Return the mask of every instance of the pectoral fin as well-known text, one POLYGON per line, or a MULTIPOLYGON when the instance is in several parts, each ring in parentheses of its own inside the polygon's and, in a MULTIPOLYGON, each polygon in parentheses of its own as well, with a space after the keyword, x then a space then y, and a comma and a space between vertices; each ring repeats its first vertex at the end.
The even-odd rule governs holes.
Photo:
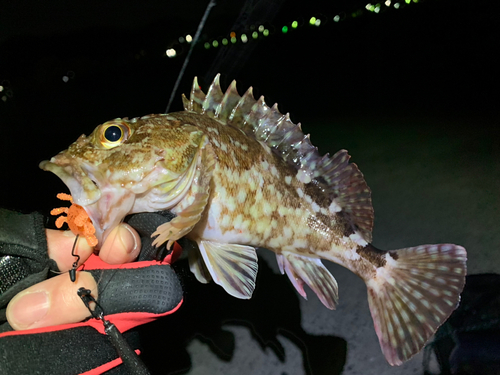
POLYGON ((159 226, 152 236, 153 237, 157 236, 152 244, 157 247, 167 241, 167 248, 169 248, 174 242, 190 232, 200 219, 207 204, 210 196, 210 183, 215 164, 215 155, 211 145, 204 141, 204 146, 200 149, 196 166, 196 171, 190 189, 191 199, 186 198, 175 207, 176 217, 170 221, 159 226))
POLYGON ((209 241, 200 241, 198 244, 202 256, 214 282, 220 285, 232 296, 242 299, 248 299, 251 297, 255 287, 255 281, 258 268, 256 251, 253 247, 233 244, 225 244, 209 241))
POLYGON ((157 236, 153 242, 153 246, 158 246, 167 241, 167 248, 170 248, 174 241, 179 239, 191 231, 194 226, 200 219, 209 197, 209 192, 205 193, 200 193, 196 194, 193 204, 178 213, 176 217, 170 221, 160 225, 152 235, 152 237, 157 236))
POLYGON ((304 283, 308 285, 316 294, 322 303, 329 309, 334 309, 338 301, 338 286, 335 279, 322 263, 320 259, 315 258, 311 258, 288 252, 283 252, 278 258, 278 262, 281 272, 285 271, 290 280, 298 292, 306 299, 306 294, 303 287, 304 283))

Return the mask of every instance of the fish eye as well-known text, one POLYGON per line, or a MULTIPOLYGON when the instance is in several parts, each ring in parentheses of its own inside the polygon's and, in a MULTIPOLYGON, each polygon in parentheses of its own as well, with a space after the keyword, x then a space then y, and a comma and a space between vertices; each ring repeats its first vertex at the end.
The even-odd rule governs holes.
POLYGON ((100 140, 101 144, 106 148, 112 148, 117 146, 121 144, 127 140, 130 133, 130 129, 125 122, 120 122, 115 121, 103 124, 101 131, 100 140))
POLYGON ((104 133, 104 137, 107 141, 112 142, 116 142, 120 140, 122 138, 123 134, 122 130, 118 126, 112 125, 108 127, 107 127, 104 133))

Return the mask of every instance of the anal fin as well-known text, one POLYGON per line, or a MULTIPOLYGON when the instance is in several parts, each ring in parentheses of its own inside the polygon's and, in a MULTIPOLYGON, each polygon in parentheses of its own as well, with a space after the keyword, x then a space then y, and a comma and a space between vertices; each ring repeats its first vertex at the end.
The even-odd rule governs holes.
POLYGON ((306 299, 306 294, 302 285, 306 284, 314 291, 322 303, 329 309, 334 309, 338 301, 338 286, 336 280, 322 263, 319 258, 312 258, 288 252, 284 252, 277 256, 279 266, 282 273, 285 272, 296 289, 306 299))
POLYGON ((198 281, 205 284, 211 280, 211 276, 204 262, 199 249, 197 245, 193 246, 193 248, 190 248, 188 252, 188 257, 189 267, 191 271, 195 276, 198 281))
POLYGON ((198 244, 202 256, 206 266, 215 283, 220 285, 232 296, 242 299, 250 299, 255 288, 255 281, 258 268, 256 250, 252 247, 243 245, 231 244, 227 244, 201 240, 198 244))

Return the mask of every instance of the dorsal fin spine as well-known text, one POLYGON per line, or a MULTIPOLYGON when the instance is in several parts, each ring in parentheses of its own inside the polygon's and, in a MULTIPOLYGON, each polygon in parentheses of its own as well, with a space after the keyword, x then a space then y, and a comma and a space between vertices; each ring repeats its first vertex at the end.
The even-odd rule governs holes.
POLYGON ((271 108, 267 107, 267 112, 264 117, 259 120, 259 126, 256 131, 256 135, 269 146, 270 145, 269 140, 271 139, 272 135, 276 133, 280 119, 284 116, 279 111, 275 111, 275 105, 271 108))
POLYGON ((287 120, 287 116, 285 115, 281 115, 276 122, 276 126, 274 127, 274 131, 272 131, 266 142, 270 147, 275 148, 278 152, 279 150, 278 149, 279 145, 283 142, 284 138, 282 135, 284 128, 288 125, 287 120))
POLYGON ((203 113, 213 118, 217 118, 220 112, 223 95, 220 85, 220 74, 217 74, 209 88, 204 102, 203 103, 203 113))
POLYGON ((238 94, 236 86, 236 82, 234 79, 228 88, 225 93, 222 100, 220 112, 218 117, 219 121, 228 122, 228 120, 231 116, 235 107, 241 98, 238 94))
POLYGON ((203 113, 202 109, 203 107, 203 103, 205 100, 205 95, 201 89, 200 89, 197 78, 196 76, 193 81, 193 83, 190 95, 191 110, 198 113, 203 113))
POLYGON ((248 124, 246 120, 246 116, 251 110, 256 101, 253 96, 253 88, 249 87, 245 93, 240 99, 233 110, 229 118, 230 123, 240 128, 248 134, 252 134, 254 131, 250 124, 248 124))
POLYGON ((185 111, 192 111, 192 105, 189 99, 183 94, 182 95, 182 100, 183 106, 185 111))

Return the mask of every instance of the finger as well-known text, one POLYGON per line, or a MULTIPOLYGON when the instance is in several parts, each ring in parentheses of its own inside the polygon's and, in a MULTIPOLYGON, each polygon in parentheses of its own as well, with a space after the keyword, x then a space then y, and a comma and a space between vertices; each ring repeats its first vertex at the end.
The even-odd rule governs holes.
POLYGON ((132 227, 127 224, 122 223, 111 232, 100 250, 99 255, 102 260, 109 264, 121 264, 131 262, 136 259, 140 252, 141 247, 141 243, 139 235, 132 227))
MULTIPOLYGON (((71 253, 76 237, 70 230, 65 231, 46 229, 48 252, 49 258, 55 260, 60 271, 63 272, 70 270, 76 259, 71 253)), ((83 263, 93 252, 93 248, 89 246, 86 240, 80 236, 77 241, 74 253, 80 255, 79 265, 83 263)))
POLYGON ((26 289, 15 296, 10 302, 6 311, 7 320, 15 330, 19 330, 37 328, 62 324, 74 323, 79 322, 88 317, 90 313, 76 292, 81 287, 92 290, 92 296, 97 300, 98 297, 96 283, 91 274, 86 272, 78 272, 76 281, 72 283, 67 274, 60 275, 44 281, 26 289))

